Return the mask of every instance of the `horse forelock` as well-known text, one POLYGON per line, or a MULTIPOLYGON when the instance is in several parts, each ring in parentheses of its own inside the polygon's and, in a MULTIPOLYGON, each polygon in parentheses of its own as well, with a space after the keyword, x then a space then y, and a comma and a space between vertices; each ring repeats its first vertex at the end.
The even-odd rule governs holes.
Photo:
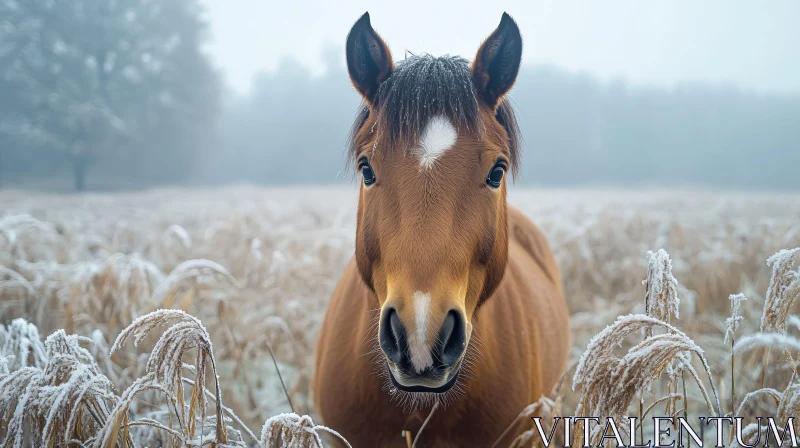
MULTIPOLYGON (((447 55, 439 57, 424 54, 412 55, 397 63, 392 75, 380 85, 372 107, 366 104, 361 106, 349 134, 348 143, 350 164, 360 152, 359 132, 370 122, 370 134, 376 131, 383 137, 387 147, 381 147, 380 151, 389 151, 401 146, 406 152, 418 149, 430 123, 443 118, 457 131, 482 136, 488 127, 481 112, 480 102, 468 61, 460 57, 447 55)), ((515 113, 508 100, 504 99, 494 111, 495 119, 506 130, 512 173, 517 173, 519 164, 521 139, 515 113)))

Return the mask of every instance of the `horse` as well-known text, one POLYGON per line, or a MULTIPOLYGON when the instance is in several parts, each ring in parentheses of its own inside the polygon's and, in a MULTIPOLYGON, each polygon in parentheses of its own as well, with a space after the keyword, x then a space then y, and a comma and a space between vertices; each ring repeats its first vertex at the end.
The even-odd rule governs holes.
POLYGON ((514 420, 527 405, 548 394, 565 371, 570 343, 568 311, 555 258, 540 228, 506 201, 507 174, 515 175, 519 168, 521 139, 515 114, 506 96, 518 77, 523 43, 517 23, 507 14, 479 48, 472 64, 460 57, 410 54, 396 64, 385 41, 372 28, 368 12, 354 24, 346 40, 346 61, 350 80, 364 101, 351 130, 348 157, 360 174, 354 253, 332 295, 319 333, 313 384, 314 400, 320 421, 346 438, 355 447, 405 447, 413 434, 416 446, 491 446, 506 430, 505 443, 532 425, 530 419, 514 420))

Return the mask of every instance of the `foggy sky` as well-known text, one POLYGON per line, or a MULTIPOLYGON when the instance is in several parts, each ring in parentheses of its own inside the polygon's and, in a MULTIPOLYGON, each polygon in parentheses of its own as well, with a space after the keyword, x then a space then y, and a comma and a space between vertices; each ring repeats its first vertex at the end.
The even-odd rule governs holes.
POLYGON ((228 86, 241 93, 247 92, 253 75, 260 71, 275 69, 282 57, 288 55, 308 66, 315 74, 323 71, 323 54, 326 48, 341 48, 350 27, 364 11, 369 10, 373 26, 387 41, 396 59, 401 59, 405 51, 461 55, 471 60, 479 44, 496 26, 504 9, 518 21, 525 41, 524 58, 525 64, 548 63, 576 72, 585 71, 605 79, 624 78, 638 84, 672 85, 681 81, 702 81, 727 84, 761 92, 800 93, 800 25, 800 0, 773 0, 762 2, 723 0, 680 0, 668 1, 606 0, 598 2, 556 1, 522 1, 492 2, 408 0, 397 2, 304 0, 289 2, 266 0, 205 0, 212 34, 209 50, 216 65, 223 72, 228 86))

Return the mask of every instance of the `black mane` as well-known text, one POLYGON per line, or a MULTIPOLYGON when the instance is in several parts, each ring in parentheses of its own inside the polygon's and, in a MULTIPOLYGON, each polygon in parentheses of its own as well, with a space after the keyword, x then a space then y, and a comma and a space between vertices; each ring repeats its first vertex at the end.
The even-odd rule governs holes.
MULTIPOLYGON (((390 77, 380 85, 375 100, 377 115, 377 131, 387 134, 391 148, 401 143, 408 147, 416 147, 425 125, 435 116, 446 116, 459 131, 482 133, 484 128, 479 111, 478 98, 468 61, 459 57, 447 56, 437 57, 424 54, 410 56, 397 64, 390 77)), ((509 138, 509 145, 512 172, 516 173, 519 163, 520 135, 514 111, 505 99, 497 108, 496 119, 505 128, 509 138)), ((369 107, 363 106, 359 113, 352 128, 349 145, 351 152, 356 152, 355 136, 369 117, 369 107)))

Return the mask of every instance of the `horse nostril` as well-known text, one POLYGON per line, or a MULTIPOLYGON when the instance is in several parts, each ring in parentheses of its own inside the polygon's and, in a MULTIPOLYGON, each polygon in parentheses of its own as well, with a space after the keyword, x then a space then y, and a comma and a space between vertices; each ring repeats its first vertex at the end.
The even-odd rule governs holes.
POLYGON ((380 330, 379 339, 381 347, 388 359, 396 364, 402 364, 406 356, 406 348, 407 344, 406 339, 405 330, 394 308, 390 308, 384 315, 383 319, 380 325, 380 330))
POLYGON ((456 312, 455 310, 451 310, 446 317, 440 331, 439 338, 440 343, 438 347, 441 350, 439 358, 441 362, 444 366, 451 366, 459 361, 466 347, 466 335, 464 323, 460 313, 456 312))

